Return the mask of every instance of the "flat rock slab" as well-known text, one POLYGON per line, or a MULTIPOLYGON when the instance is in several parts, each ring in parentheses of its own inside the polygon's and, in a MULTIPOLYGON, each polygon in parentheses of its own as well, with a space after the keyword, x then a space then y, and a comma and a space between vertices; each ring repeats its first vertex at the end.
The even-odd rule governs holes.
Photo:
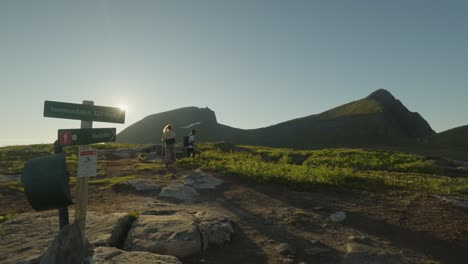
MULTIPOLYGON (((26 213, 17 215, 8 221, 0 224, 0 247, 1 251, 0 258, 0 263, 14 263, 27 260, 36 259, 46 251, 49 244, 59 231, 58 222, 58 215, 56 211, 47 211, 38 213, 26 213)), ((89 241, 96 246, 109 246, 117 243, 131 226, 131 219, 125 214, 116 214, 100 215, 92 212, 88 212, 86 233, 89 241)), ((74 211, 70 211, 70 222, 73 222, 74 211)))
POLYGON ((193 188, 179 183, 175 183, 170 185, 163 188, 159 194, 159 197, 167 198, 177 200, 177 201, 190 202, 195 201, 195 200, 199 195, 199 193, 193 188))
POLYGON ((182 178, 183 184, 186 185, 190 186, 198 190, 211 190, 215 189, 224 182, 220 179, 215 177, 208 173, 203 172, 200 170, 196 170, 187 175, 182 178))
POLYGON ((137 219, 128 235, 124 248, 126 250, 148 251, 153 253, 173 255, 180 258, 185 257, 199 253, 211 246, 222 246, 226 243, 229 242, 234 231, 229 218, 215 212, 210 212, 198 211, 193 215, 183 211, 165 210, 158 211, 148 211, 144 213, 137 219))
POLYGON ((159 254, 166 254, 175 256, 181 258, 195 254, 201 251, 202 244, 199 229, 190 214, 181 212, 167 215, 140 215, 133 225, 129 233, 124 246, 124 250, 133 251, 146 251, 159 254))
POLYGON ((377 248, 371 247, 358 243, 346 243, 346 249, 347 253, 341 263, 346 264, 372 264, 376 263, 381 264, 413 264, 409 261, 402 256, 398 254, 390 252, 383 252, 377 248))
POLYGON ((226 243, 230 241, 231 236, 234 232, 234 230, 231 223, 231 219, 228 217, 219 213, 213 212, 202 211, 198 211, 195 215, 196 220, 199 226, 199 229, 201 234, 203 250, 206 250, 208 247, 213 245, 218 246, 222 246, 226 243))
POLYGON ((147 193, 150 192, 155 194, 156 195, 161 191, 161 187, 153 181, 148 179, 135 179, 131 180, 128 180, 123 182, 119 184, 119 186, 126 187, 138 192, 143 192, 147 193))
POLYGON ((94 264, 125 264, 129 263, 134 264, 144 264, 148 263, 157 264, 183 264, 177 258, 173 256, 154 254, 154 253, 134 251, 129 252, 125 251, 112 247, 96 247, 93 254, 89 259, 89 263, 94 264))

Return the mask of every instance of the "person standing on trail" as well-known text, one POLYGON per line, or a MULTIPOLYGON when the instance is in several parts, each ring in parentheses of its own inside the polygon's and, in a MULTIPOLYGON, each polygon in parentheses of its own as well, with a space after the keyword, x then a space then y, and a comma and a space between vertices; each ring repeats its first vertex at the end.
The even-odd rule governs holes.
POLYGON ((184 138, 184 144, 187 150, 187 157, 195 157, 197 151, 196 148, 196 142, 195 138, 196 130, 192 130, 190 134, 185 137, 184 138))
POLYGON ((176 135, 174 131, 172 131, 172 126, 173 125, 169 124, 164 127, 163 131, 162 140, 164 140, 165 146, 165 158, 166 168, 171 164, 175 162, 175 155, 174 151, 176 140, 176 135))

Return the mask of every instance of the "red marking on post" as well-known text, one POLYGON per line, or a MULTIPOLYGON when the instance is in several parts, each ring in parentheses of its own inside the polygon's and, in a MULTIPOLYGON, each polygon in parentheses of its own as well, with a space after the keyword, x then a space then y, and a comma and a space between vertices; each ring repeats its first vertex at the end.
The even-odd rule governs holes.
POLYGON ((82 151, 81 153, 80 151, 80 156, 97 155, 96 154, 98 153, 95 151, 82 151))

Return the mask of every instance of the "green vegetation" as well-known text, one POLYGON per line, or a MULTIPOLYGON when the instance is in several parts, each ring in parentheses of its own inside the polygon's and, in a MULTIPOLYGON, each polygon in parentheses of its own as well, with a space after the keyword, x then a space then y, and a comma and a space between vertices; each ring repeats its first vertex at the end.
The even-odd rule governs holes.
POLYGON ((369 151, 357 149, 324 149, 326 150, 313 151, 309 157, 304 163, 304 165, 315 167, 320 166, 347 168, 358 170, 389 171, 434 174, 442 174, 442 169, 434 165, 433 161, 426 161, 421 158, 414 155, 403 153, 398 153, 387 151, 369 151))
POLYGON ((184 159, 177 161, 179 165, 188 169, 193 169, 201 167, 225 173, 235 174, 256 182, 265 183, 273 182, 287 185, 299 189, 308 189, 320 186, 331 186, 339 188, 374 191, 391 190, 413 190, 438 193, 468 193, 468 178, 453 178, 442 176, 442 170, 430 161, 426 161, 422 158, 414 155, 384 151, 370 151, 358 149, 329 149, 313 151, 297 151, 289 149, 280 149, 260 147, 242 146, 238 152, 222 152, 215 148, 213 144, 206 144, 200 148, 204 150, 201 156, 194 159, 184 159), (302 164, 294 159, 305 160, 302 164))
POLYGON ((13 216, 12 214, 8 214, 4 215, 0 215, 0 224, 11 219, 13 216))
POLYGON ((107 189, 119 183, 123 182, 127 180, 133 179, 137 177, 136 175, 130 175, 132 176, 127 176, 117 177, 107 178, 94 180, 90 180, 89 179, 88 184, 93 185, 102 185, 104 186, 100 186, 99 189, 107 189))
MULTIPOLYGON (((23 169, 24 165, 28 160, 53 154, 53 144, 38 144, 34 145, 16 146, 0 147, 0 174, 12 175, 16 174, 20 174, 23 169)), ((70 176, 75 176, 77 167, 78 159, 77 155, 78 151, 78 146, 64 147, 64 150, 67 154, 66 159, 68 172, 70 172, 70 176)), ((107 143, 103 144, 95 144, 91 147, 102 150, 108 150, 122 148, 128 148, 137 147, 137 145, 116 143, 107 143)), ((102 165, 98 165, 98 175, 105 175, 105 169, 102 165)))
POLYGON ((134 165, 137 170, 144 171, 148 170, 161 169, 162 165, 157 163, 151 162, 153 163, 139 163, 134 165))
POLYGON ((365 115, 373 113, 383 112, 384 110, 379 102, 373 99, 363 99, 343 105, 339 107, 332 109, 320 114, 320 119, 331 119, 348 116, 359 115, 365 115))
POLYGON ((20 174, 23 169, 24 164, 27 160, 39 157, 48 155, 53 152, 52 144, 41 144, 37 145, 17 146, 0 147, 0 174, 8 174, 6 175, 20 174))
POLYGON ((21 182, 17 181, 12 181, 14 182, 10 182, 0 183, 0 188, 1 190, 5 190, 17 192, 24 192, 24 188, 21 182))
POLYGON ((139 212, 133 211, 134 212, 129 212, 128 215, 132 221, 136 221, 134 220, 138 219, 139 215, 139 212))

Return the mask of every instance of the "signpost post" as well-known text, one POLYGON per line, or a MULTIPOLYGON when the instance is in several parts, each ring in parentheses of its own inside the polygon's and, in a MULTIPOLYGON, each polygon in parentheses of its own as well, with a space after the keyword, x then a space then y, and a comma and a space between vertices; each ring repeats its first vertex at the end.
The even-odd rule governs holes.
POLYGON ((97 158, 97 151, 92 149, 89 144, 101 142, 106 142, 115 141, 116 132, 116 128, 110 128, 92 129, 93 121, 117 123, 124 123, 125 119, 125 111, 119 108, 100 106, 95 106, 93 101, 83 101, 83 104, 78 104, 49 101, 45 101, 44 106, 44 117, 60 118, 81 120, 81 129, 60 129, 58 132, 58 140, 61 146, 79 145, 79 155, 76 191, 75 216, 75 220, 78 224, 83 237, 85 237, 86 219, 88 195, 88 177, 96 176, 97 158))
MULTIPOLYGON (((87 210, 88 190, 88 177, 80 177, 79 178, 77 174, 76 196, 75 215, 75 220, 79 225, 81 233, 83 238, 85 237, 86 217, 87 210)), ((92 128, 92 121, 81 121, 81 128, 92 128)), ((90 145, 80 145, 79 148, 79 152, 88 151, 91 149, 90 145)), ((94 101, 83 101, 83 105, 94 105, 94 101)))

